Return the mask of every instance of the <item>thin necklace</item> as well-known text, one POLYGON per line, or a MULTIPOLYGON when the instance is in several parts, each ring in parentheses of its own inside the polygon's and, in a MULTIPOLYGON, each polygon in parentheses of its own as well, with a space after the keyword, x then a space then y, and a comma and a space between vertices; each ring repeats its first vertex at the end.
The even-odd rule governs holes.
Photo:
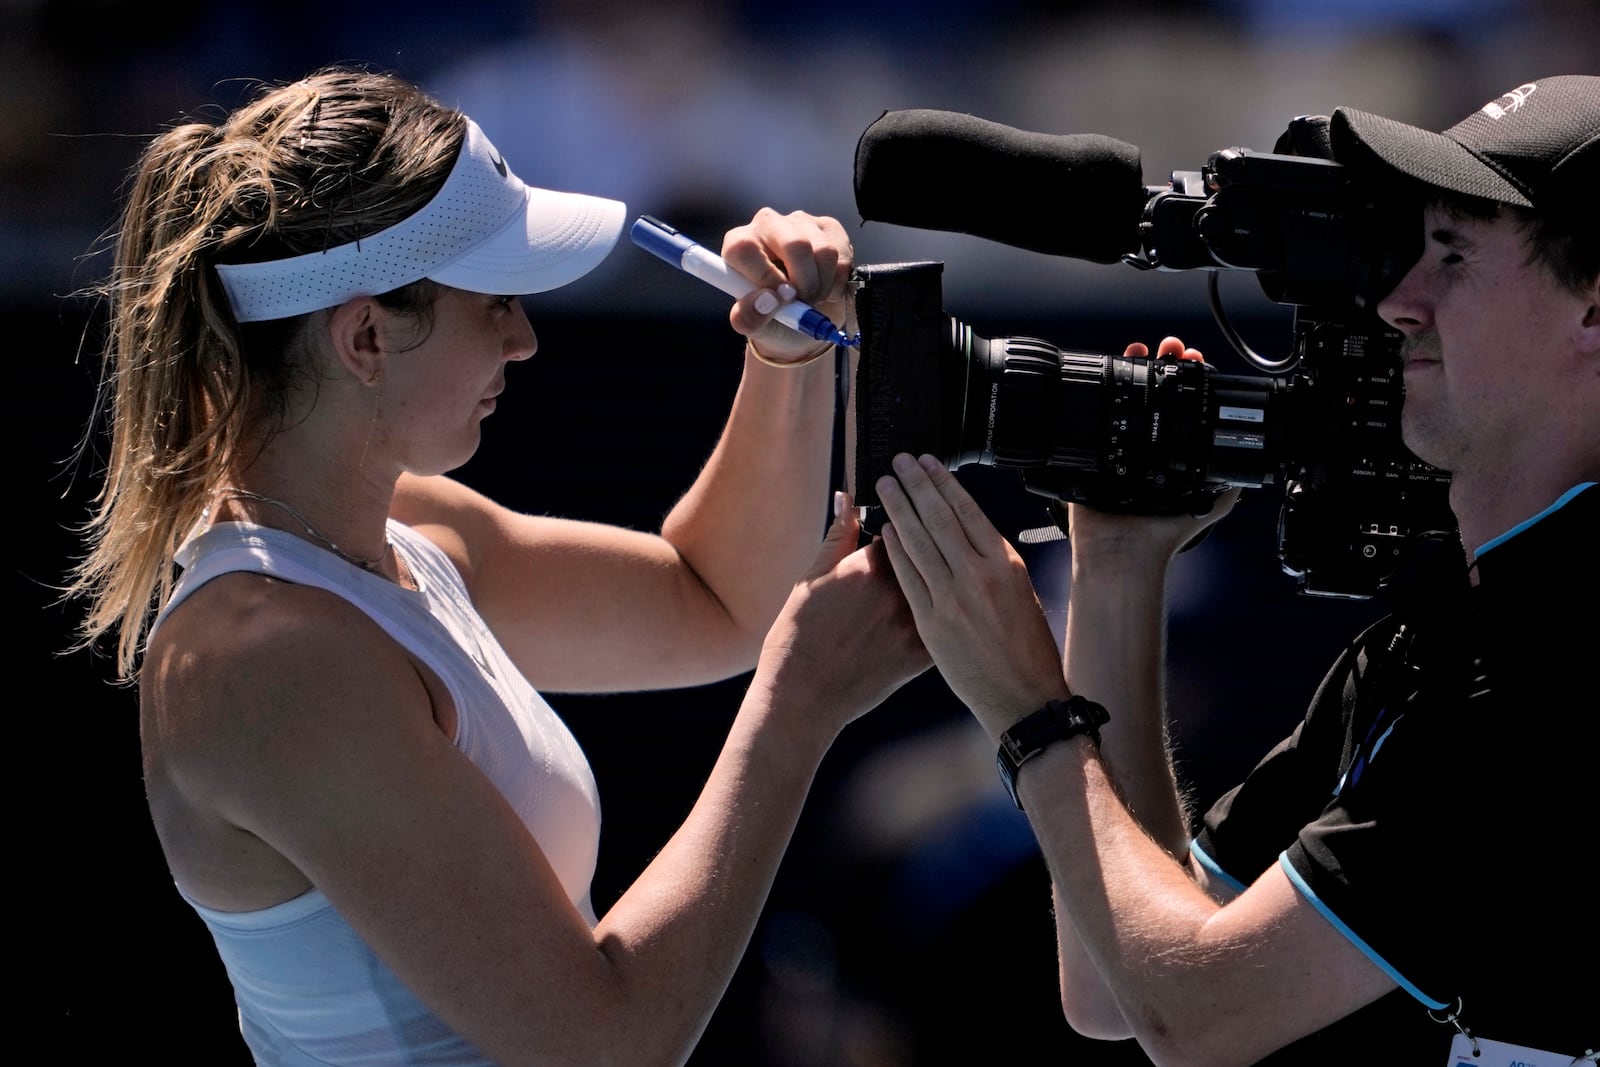
POLYGON ((393 546, 392 541, 386 533, 384 550, 378 557, 370 559, 356 556, 344 550, 310 524, 298 510, 283 500, 235 487, 225 486, 211 490, 210 494, 213 498, 226 499, 243 499, 273 505, 287 512, 299 522, 306 533, 342 559, 364 570, 376 573, 393 546))

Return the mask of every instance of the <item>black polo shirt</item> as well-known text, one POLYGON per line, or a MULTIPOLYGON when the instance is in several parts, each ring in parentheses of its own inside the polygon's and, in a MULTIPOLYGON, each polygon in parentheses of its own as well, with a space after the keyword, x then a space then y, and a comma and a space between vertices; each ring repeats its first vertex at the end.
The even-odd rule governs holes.
POLYGON ((1573 1055, 1600 1047, 1600 862, 1599 711, 1594 664, 1600 661, 1600 486, 1590 483, 1479 551, 1477 585, 1470 585, 1459 545, 1435 551, 1389 591, 1391 613, 1357 638, 1324 678, 1301 725, 1205 814, 1192 846, 1200 862, 1240 887, 1277 862, 1317 910, 1401 985, 1394 993, 1262 1061, 1273 1064, 1393 1063, 1445 1067, 1453 1029, 1430 1017, 1459 1006, 1461 1022, 1478 1037, 1573 1055))

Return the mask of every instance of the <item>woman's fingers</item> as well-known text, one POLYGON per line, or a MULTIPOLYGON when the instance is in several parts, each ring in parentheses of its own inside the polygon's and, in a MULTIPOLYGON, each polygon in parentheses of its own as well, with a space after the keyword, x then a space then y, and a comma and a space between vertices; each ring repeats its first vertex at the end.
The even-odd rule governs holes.
POLYGON ((859 541, 859 522, 849 494, 837 491, 834 495, 833 517, 807 578, 819 578, 829 573, 847 556, 855 549, 859 541))
POLYGON ((755 283, 756 289, 737 300, 729 314, 733 329, 757 342, 762 353, 781 362, 797 361, 817 351, 817 341, 771 320, 784 303, 798 299, 811 304, 839 324, 848 319, 847 282, 853 266, 853 250, 845 230, 836 219, 797 211, 785 215, 764 207, 746 224, 729 230, 723 239, 722 258, 736 271, 755 283))
POLYGON ((798 298, 814 304, 841 298, 853 263, 851 245, 842 225, 832 218, 800 212, 781 214, 763 207, 748 224, 729 230, 724 238, 722 256, 734 269, 784 300, 798 298))

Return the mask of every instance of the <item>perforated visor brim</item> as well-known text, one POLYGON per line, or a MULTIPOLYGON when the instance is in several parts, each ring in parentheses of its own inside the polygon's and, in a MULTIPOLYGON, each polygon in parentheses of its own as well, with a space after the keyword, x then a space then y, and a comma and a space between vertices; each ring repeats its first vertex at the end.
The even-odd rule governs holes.
POLYGON ((216 269, 238 320, 244 322, 283 318, 337 306, 356 296, 381 294, 427 277, 469 291, 513 295, 546 291, 572 282, 598 266, 619 239, 626 213, 625 205, 616 200, 527 186, 516 177, 479 127, 469 119, 461 153, 440 191, 417 213, 377 233, 323 251, 259 263, 218 265, 216 269))

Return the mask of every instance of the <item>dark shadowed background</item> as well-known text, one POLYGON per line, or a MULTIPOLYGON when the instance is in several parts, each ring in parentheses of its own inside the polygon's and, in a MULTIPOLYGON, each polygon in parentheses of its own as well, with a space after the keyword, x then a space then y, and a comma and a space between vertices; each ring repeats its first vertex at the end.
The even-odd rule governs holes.
MULTIPOLYGON (((781 13, 748 2, 484 2, 443 7, 406 2, 177 0, 160 11, 125 0, 4 0, 0 15, 0 305, 18 377, 6 428, 22 463, 11 582, 23 675, 13 703, 22 848, 12 854, 24 978, 38 1005, 23 1017, 49 1063, 246 1064, 225 977, 199 921, 172 889, 143 805, 133 690, 112 686, 104 657, 63 653, 75 615, 55 597, 99 477, 100 440, 71 464, 91 415, 97 375, 97 307, 70 295, 103 276, 121 182, 146 137, 190 108, 236 103, 251 79, 290 79, 327 62, 355 61, 404 73, 475 116, 527 182, 618 197, 711 245, 762 204, 836 215, 851 228, 859 261, 944 260, 946 308, 984 336, 1033 335, 1076 350, 1108 352, 1177 332, 1229 373, 1243 371, 1208 315, 1201 275, 1151 275, 1039 256, 976 239, 858 221, 849 180, 856 137, 885 107, 960 110, 1031 131, 1104 133, 1141 146, 1149 184, 1231 145, 1267 150, 1291 117, 1351 105, 1440 129, 1522 80, 1596 70, 1600 25, 1590 0, 1244 0, 1104 6, 1019 0, 815 4, 781 13)), ((801 1067, 1003 1062, 1143 1063, 1136 1049, 1078 1040, 1060 1020, 1047 881, 1025 821, 1006 799, 982 734, 931 672, 849 728, 827 760, 750 949, 691 1063, 801 1067)), ((602 268, 570 289, 527 301, 542 346, 517 367, 463 479, 517 508, 654 529, 710 450, 738 378, 740 343, 725 326, 726 299, 623 242, 602 268)), ((1170 653, 1175 746, 1196 803, 1207 803, 1293 725, 1326 663, 1376 606, 1299 597, 1276 563, 1277 498, 1260 489, 1177 568, 1170 653)), ((743 677, 699 690, 553 699, 593 760, 605 811, 596 907, 609 906, 686 814, 742 694, 743 677)), ((1006 533, 1047 523, 1040 502, 992 469, 962 471, 1006 533)), ((1256 348, 1282 351, 1290 318, 1241 275, 1222 286, 1256 348)), ((1066 547, 1054 542, 1026 550, 1053 622, 1062 623, 1066 547)), ((1040 213, 1095 212, 1096 204, 1051 202, 1040 213)))

